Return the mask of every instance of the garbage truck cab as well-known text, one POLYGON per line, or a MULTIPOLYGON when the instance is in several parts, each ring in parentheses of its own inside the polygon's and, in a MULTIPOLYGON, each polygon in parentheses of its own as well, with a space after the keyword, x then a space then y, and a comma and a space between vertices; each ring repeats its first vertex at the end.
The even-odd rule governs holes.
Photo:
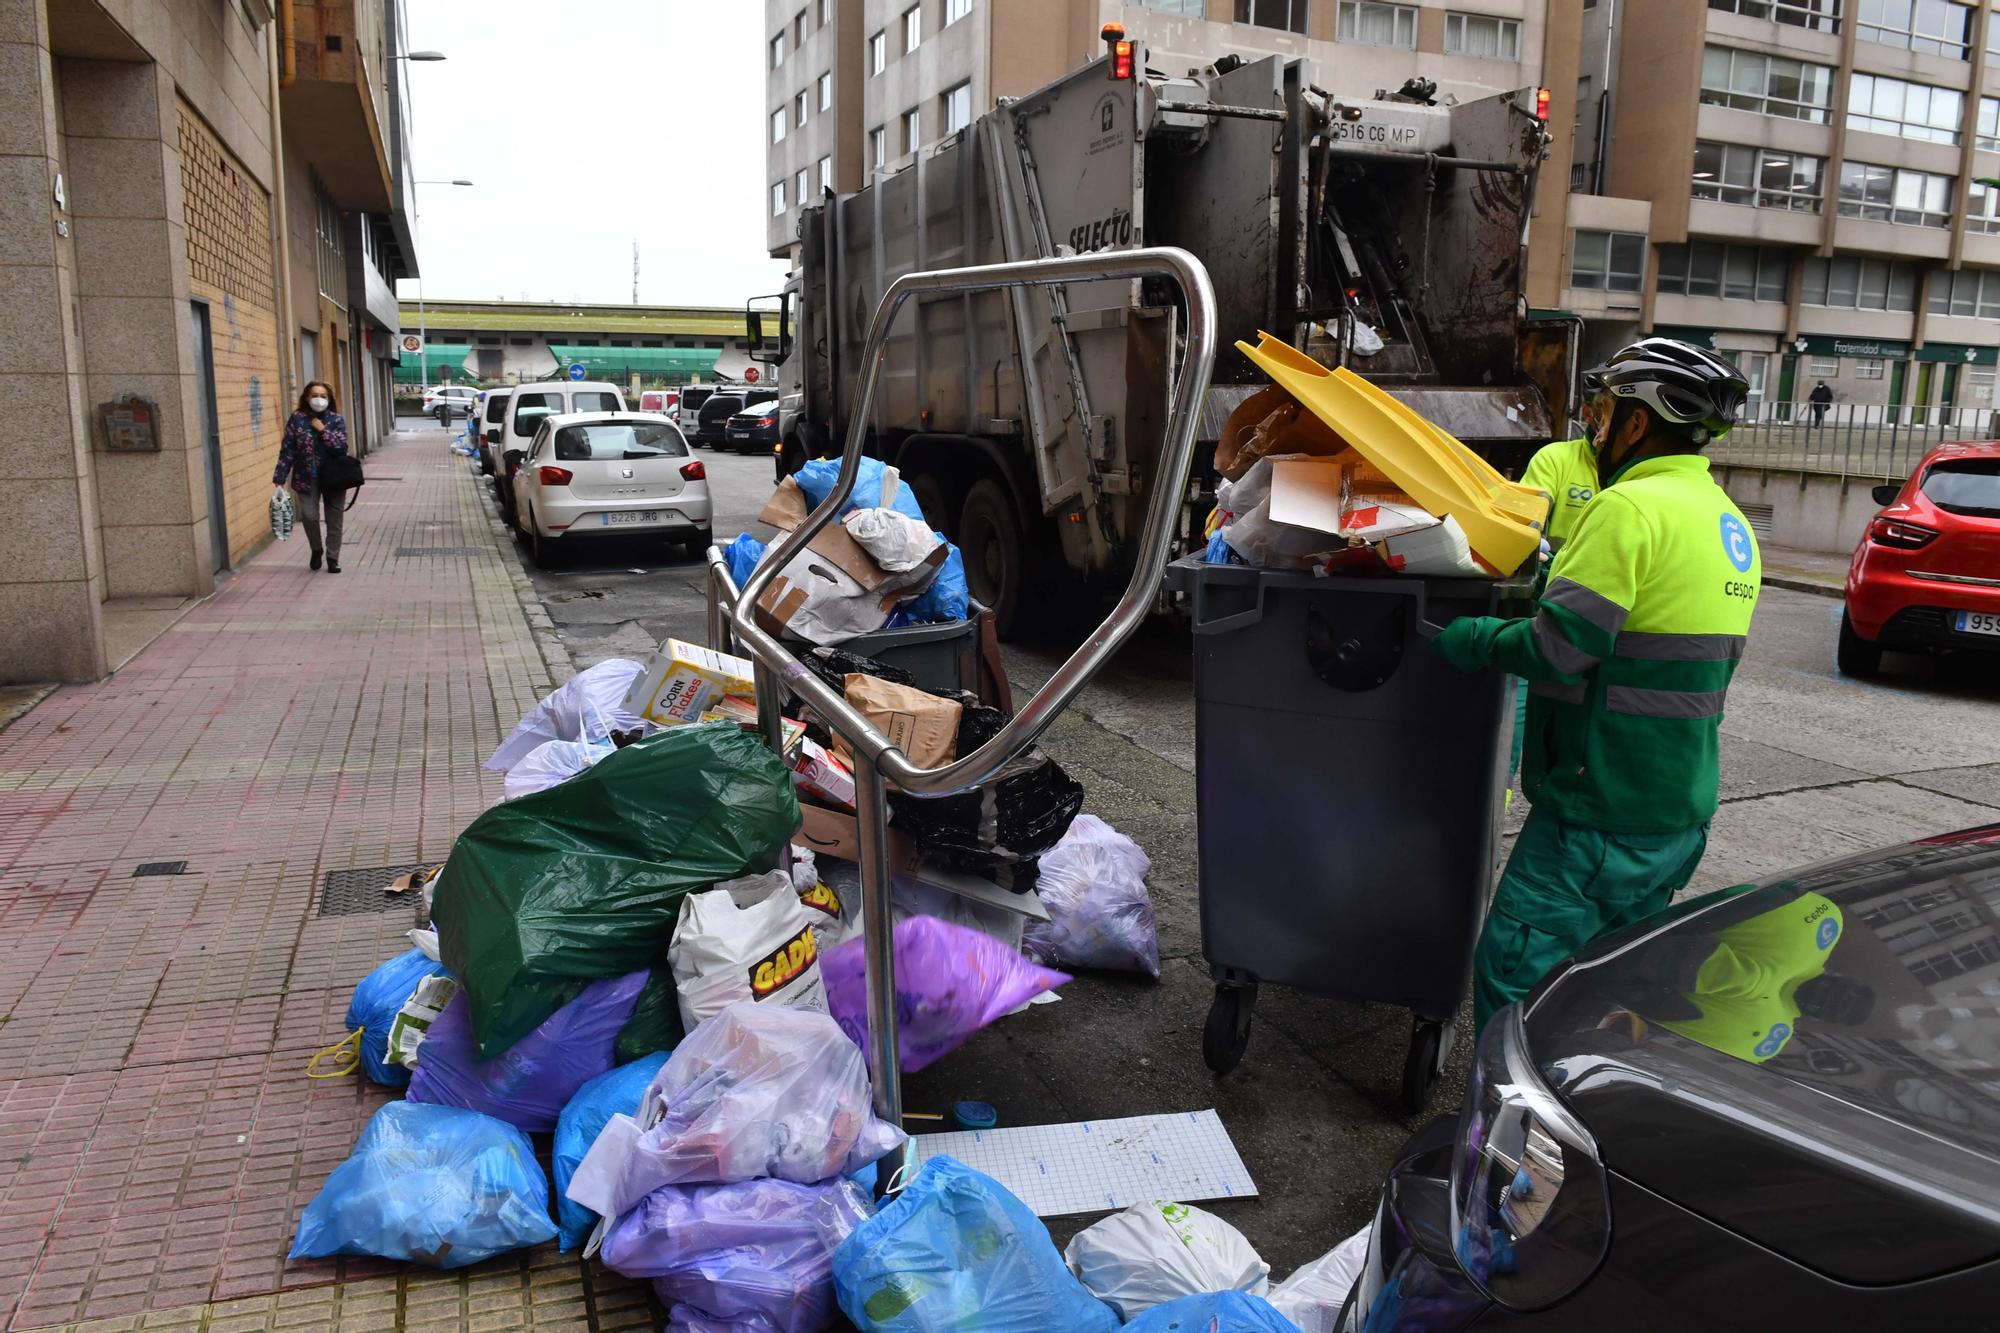
MULTIPOLYGON (((892 281, 908 272, 1149 245, 1185 247, 1208 267, 1218 299, 1218 332, 1225 345, 1271 332, 1326 366, 1348 365, 1516 475, 1534 449, 1565 427, 1574 372, 1574 322, 1531 323, 1523 291, 1525 237, 1545 134, 1546 99, 1530 89, 1444 106, 1425 82, 1359 98, 1322 91, 1309 60, 1225 56, 1177 78, 1147 67, 1143 42, 1119 42, 1106 57, 988 113, 871 186, 801 211, 797 265, 783 294, 748 315, 752 357, 778 365, 800 405, 781 436, 781 466, 839 452, 858 407, 852 400, 869 318, 892 281)), ((963 548, 973 594, 1013 630, 1059 585, 1114 586, 1129 572, 1164 427, 1174 353, 1186 316, 1171 290, 1151 282, 1108 281, 910 301, 892 326, 865 434, 867 452, 899 466, 932 521, 963 548)), ((1252 363, 1226 350, 1217 363, 1200 430, 1207 459, 1230 411, 1265 384, 1252 363)), ((1213 493, 1211 472, 1187 494, 1179 542, 1192 548, 1213 493)))

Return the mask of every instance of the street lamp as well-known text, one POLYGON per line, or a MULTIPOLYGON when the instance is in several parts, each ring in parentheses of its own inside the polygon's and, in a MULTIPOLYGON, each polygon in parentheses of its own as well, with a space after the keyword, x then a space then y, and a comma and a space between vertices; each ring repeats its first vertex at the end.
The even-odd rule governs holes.
POLYGON ((432 50, 423 50, 396 55, 393 59, 406 60, 417 62, 438 62, 448 59, 444 53, 432 50))
MULTIPOLYGON (((418 285, 420 325, 420 385, 428 386, 428 343, 421 266, 419 261, 418 285)), ((474 183, 466 179, 434 179, 413 179, 410 183, 414 187, 424 185, 445 185, 469 188, 474 183)), ((433 52, 411 53, 410 59, 444 59, 440 54, 433 52)), ((419 207, 415 213, 416 229, 415 239, 420 249, 420 232, 421 212, 419 207)))

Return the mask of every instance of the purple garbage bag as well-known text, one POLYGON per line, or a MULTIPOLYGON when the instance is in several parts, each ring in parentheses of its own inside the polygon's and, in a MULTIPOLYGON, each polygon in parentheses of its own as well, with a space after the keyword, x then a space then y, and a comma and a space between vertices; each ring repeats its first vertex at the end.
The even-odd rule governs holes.
POLYGON ((1079 814, 1056 847, 1040 859, 1037 889, 1050 920, 1028 922, 1023 935, 1023 950, 1041 962, 1062 966, 1140 972, 1157 979, 1160 973, 1154 913, 1146 885, 1149 859, 1135 842, 1093 815, 1079 814))
POLYGON ((563 1107, 584 1083, 615 1066, 614 1040, 631 1014, 650 973, 644 970, 595 981, 497 1058, 478 1061, 469 1017, 467 992, 462 986, 429 1028, 407 1096, 408 1101, 458 1106, 488 1114, 529 1132, 553 1132, 563 1107))
MULTIPOLYGON (((901 1065, 906 1072, 918 1071, 966 1042, 974 1033, 1036 996, 1072 980, 1069 975, 1037 965, 991 936, 929 916, 916 915, 895 924, 893 938, 898 1040, 901 1065)), ((865 1048, 867 1029, 863 939, 855 937, 820 956, 830 1014, 857 1045, 865 1048)))

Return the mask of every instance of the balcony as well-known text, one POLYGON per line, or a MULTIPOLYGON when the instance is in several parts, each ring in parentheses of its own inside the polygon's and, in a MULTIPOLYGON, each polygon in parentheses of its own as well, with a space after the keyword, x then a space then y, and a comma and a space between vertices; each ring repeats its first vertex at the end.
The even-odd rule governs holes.
POLYGON ((388 153, 388 105, 384 17, 381 0, 294 0, 280 4, 281 109, 289 143, 302 154, 338 209, 390 213, 394 196, 388 153))

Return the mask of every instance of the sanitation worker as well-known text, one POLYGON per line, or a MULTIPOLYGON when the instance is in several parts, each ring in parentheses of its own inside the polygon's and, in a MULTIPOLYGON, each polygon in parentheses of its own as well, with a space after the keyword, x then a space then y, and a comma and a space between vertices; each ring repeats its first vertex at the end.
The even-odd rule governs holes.
POLYGON ((1530 680, 1522 786, 1533 807, 1502 876, 1474 954, 1475 1023, 1524 995, 1562 959, 1597 937, 1659 910, 1690 880, 1700 862, 1718 795, 1718 732, 1727 687, 1744 648, 1759 588, 1760 556, 1745 518, 1711 477, 1702 449, 1732 427, 1749 391, 1741 372, 1712 353, 1666 338, 1644 338, 1584 377, 1592 399, 1597 490, 1551 568, 1533 619, 1460 618, 1433 641, 1434 650, 1463 670, 1503 669, 1530 680))
MULTIPOLYGON (((1521 478, 1522 483, 1548 492, 1552 498, 1551 511, 1543 535, 1551 556, 1567 541, 1597 488, 1596 461, 1591 437, 1550 442, 1532 456, 1521 478)), ((1508 773, 1518 773, 1524 741, 1528 682, 1517 677, 1513 735, 1508 773)), ((1586 426, 1590 426, 1594 403, 1586 403, 1583 414, 1586 426)), ((1510 807, 1513 794, 1511 785, 1506 794, 1510 807)))

